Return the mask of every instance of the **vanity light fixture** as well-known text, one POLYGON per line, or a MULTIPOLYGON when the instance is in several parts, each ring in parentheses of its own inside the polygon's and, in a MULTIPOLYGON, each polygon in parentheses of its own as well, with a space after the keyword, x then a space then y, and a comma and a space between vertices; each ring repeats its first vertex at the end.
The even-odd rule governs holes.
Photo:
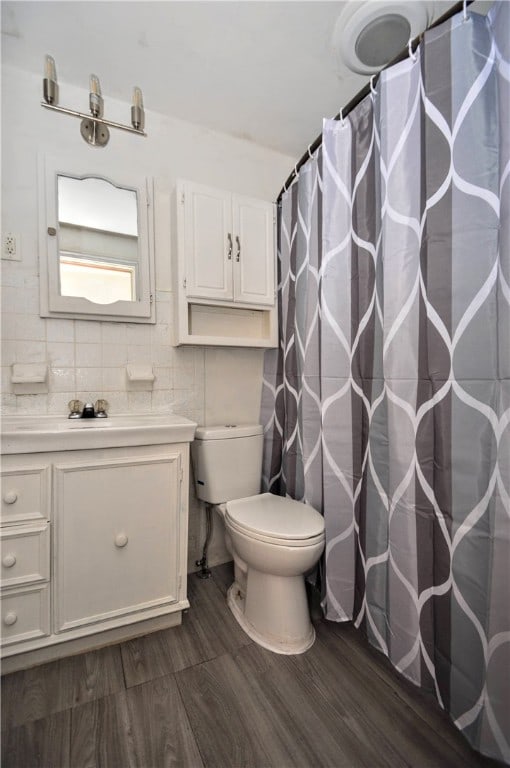
POLYGON ((99 80, 95 74, 90 74, 89 101, 90 115, 66 108, 58 105, 58 87, 55 62, 51 56, 47 55, 45 59, 43 86, 44 101, 41 102, 41 106, 61 113, 70 115, 81 119, 81 135, 89 145, 103 147, 108 143, 110 134, 109 127, 119 129, 145 137, 144 127, 145 119, 142 91, 139 87, 134 87, 131 111, 131 126, 107 120, 103 116, 104 103, 99 80))

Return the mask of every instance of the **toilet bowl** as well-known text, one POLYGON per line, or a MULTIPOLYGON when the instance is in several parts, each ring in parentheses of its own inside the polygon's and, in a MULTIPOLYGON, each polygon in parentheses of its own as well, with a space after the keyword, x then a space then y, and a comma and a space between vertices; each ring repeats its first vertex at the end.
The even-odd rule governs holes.
POLYGON ((207 502, 222 515, 225 523, 227 549, 232 553, 235 569, 235 579, 228 591, 227 602, 234 616, 247 635, 261 646, 280 654, 299 654, 311 647, 316 636, 310 620, 304 576, 317 562, 324 548, 324 520, 316 510, 306 504, 268 493, 257 493, 261 475, 262 447, 262 429, 260 425, 231 426, 198 427, 192 447, 192 456, 197 496, 207 502))
POLYGON ((243 629, 255 642, 274 652, 285 654, 301 654, 313 645, 315 634, 310 618, 304 576, 317 562, 324 548, 324 519, 313 509, 293 500, 267 493, 238 500, 227 502, 225 518, 226 529, 231 540, 236 562, 236 578, 229 590, 227 598, 229 607, 243 629))

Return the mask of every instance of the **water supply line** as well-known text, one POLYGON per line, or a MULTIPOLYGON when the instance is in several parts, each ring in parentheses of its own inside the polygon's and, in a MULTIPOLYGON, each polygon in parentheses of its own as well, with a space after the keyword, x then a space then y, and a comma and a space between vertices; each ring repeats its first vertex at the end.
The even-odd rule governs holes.
POLYGON ((212 508, 211 504, 206 502, 205 504, 206 510, 206 536, 203 548, 202 557, 201 559, 196 561, 196 566, 201 569, 197 574, 198 578, 205 579, 209 579, 212 575, 207 563, 207 554, 208 548, 212 534, 213 523, 212 516, 212 508))

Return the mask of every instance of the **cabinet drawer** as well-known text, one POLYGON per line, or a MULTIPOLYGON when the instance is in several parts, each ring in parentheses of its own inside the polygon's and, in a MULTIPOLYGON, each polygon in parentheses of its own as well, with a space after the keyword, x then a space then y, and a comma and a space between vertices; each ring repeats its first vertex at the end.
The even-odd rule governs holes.
POLYGON ((3 593, 1 600, 1 642, 3 646, 44 636, 49 634, 49 589, 46 585, 42 587, 38 586, 27 587, 17 590, 3 593))
POLYGON ((0 531, 1 588, 37 581, 44 581, 49 579, 49 555, 50 545, 49 526, 46 522, 42 524, 10 527, 0 531))
POLYGON ((34 468, 21 468, 2 472, 1 511, 1 521, 2 525, 18 522, 47 519, 49 514, 49 466, 34 468))

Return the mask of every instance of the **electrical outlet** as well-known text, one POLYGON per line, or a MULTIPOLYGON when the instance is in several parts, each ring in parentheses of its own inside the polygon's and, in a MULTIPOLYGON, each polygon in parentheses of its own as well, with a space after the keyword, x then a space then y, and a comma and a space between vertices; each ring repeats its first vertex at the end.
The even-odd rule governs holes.
POLYGON ((7 232, 2 239, 2 259, 21 261, 20 235, 12 232, 7 232))

